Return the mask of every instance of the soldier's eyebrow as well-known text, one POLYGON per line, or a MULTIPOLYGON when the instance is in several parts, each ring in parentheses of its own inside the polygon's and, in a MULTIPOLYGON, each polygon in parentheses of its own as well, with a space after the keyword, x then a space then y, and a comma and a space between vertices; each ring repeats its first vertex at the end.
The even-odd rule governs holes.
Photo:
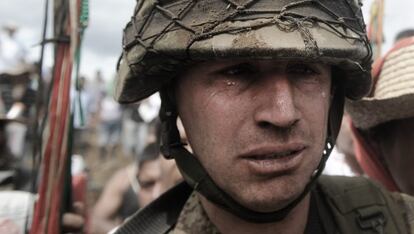
POLYGON ((247 61, 242 60, 240 61, 233 61, 222 64, 210 67, 209 71, 208 72, 209 75, 214 75, 225 71, 230 69, 241 68, 253 68, 256 66, 252 63, 247 61))
POLYGON ((249 69, 253 69, 256 67, 252 64, 247 62, 243 62, 239 63, 236 63, 222 67, 222 68, 216 70, 216 73, 224 72, 228 70, 240 68, 249 69))

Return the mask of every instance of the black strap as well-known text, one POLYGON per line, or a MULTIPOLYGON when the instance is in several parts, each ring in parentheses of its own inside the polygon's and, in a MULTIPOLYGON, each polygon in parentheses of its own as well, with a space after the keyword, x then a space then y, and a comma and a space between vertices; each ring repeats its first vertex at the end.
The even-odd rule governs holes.
POLYGON ((117 230, 114 234, 127 234, 144 233, 159 234, 166 233, 174 227, 181 211, 185 203, 193 190, 193 189, 184 182, 182 182, 162 195, 157 199, 147 206, 136 213, 117 230))
POLYGON ((333 147, 325 149, 328 153, 324 154, 318 169, 317 173, 313 175, 311 181, 306 186, 303 192, 294 200, 285 207, 279 210, 271 212, 258 212, 245 207, 237 202, 229 195, 217 186, 215 183, 203 168, 197 159, 182 146, 170 148, 171 153, 174 157, 178 166, 184 178, 194 190, 200 193, 209 200, 218 205, 225 210, 247 221, 257 223, 266 223, 279 221, 285 218, 294 207, 305 197, 315 184, 324 167, 326 159, 333 147))
POLYGON ((322 221, 317 201, 316 195, 314 190, 313 189, 310 193, 310 204, 305 231, 304 233, 307 234, 316 234, 314 233, 321 234, 327 234, 322 223, 328 221, 326 220, 322 221))

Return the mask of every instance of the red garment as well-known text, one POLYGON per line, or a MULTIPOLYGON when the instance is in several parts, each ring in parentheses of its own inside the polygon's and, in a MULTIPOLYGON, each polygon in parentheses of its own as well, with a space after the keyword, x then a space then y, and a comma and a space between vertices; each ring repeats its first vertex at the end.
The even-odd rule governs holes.
MULTIPOLYGON (((354 127, 351 120, 349 120, 350 128, 352 133, 352 137, 354 142, 354 149, 357 160, 361 167, 368 176, 384 185, 388 189, 391 191, 400 191, 393 178, 388 170, 381 162, 379 158, 379 154, 360 133, 359 130, 354 127)), ((401 40, 396 43, 391 50, 387 52, 387 54, 374 62, 371 74, 373 78, 373 86, 375 87, 381 72, 386 59, 388 55, 397 50, 409 45, 414 44, 414 37, 410 37, 401 40)), ((374 87, 371 92, 375 91, 374 87)), ((369 96, 373 96, 372 92, 369 96)))
POLYGON ((388 190, 393 191, 400 191, 393 178, 387 168, 381 163, 379 158, 379 154, 367 141, 360 133, 359 130, 354 127, 351 121, 349 121, 354 145, 354 149, 357 160, 363 170, 369 177, 385 186, 388 190))
POLYGON ((73 202, 82 202, 84 206, 84 212, 83 217, 85 222, 83 232, 81 233, 89 233, 89 219, 87 207, 87 196, 86 198, 87 190, 87 176, 85 172, 81 172, 74 175, 72 175, 72 198, 73 202))

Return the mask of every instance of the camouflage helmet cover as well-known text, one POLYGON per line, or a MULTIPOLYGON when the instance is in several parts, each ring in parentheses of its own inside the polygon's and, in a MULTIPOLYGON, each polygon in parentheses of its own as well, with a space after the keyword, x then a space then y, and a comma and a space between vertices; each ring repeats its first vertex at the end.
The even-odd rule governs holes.
POLYGON ((123 53, 118 67, 117 82, 115 97, 120 103, 128 103, 138 101, 154 93, 176 76, 184 67, 195 62, 223 59, 292 59, 328 63, 341 68, 346 78, 345 87, 346 96, 357 100, 369 91, 371 83, 371 49, 366 36, 360 0, 193 0, 138 0, 133 17, 124 30, 123 53))

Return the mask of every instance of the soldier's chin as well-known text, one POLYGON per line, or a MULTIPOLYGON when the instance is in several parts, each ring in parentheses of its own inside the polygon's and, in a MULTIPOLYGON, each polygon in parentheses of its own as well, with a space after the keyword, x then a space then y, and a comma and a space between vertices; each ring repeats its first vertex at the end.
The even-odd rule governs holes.
POLYGON ((304 189, 305 185, 298 181, 293 179, 289 180, 277 181, 272 180, 265 183, 253 183, 240 185, 231 183, 225 184, 227 187, 222 186, 222 190, 230 196, 238 203, 244 207, 257 212, 273 212, 282 209, 288 205, 298 197, 299 197, 304 189))
POLYGON ((242 205, 251 210, 258 212, 268 213, 269 212, 274 212, 282 209, 289 205, 294 199, 291 196, 287 199, 275 198, 271 199, 261 200, 256 200, 258 199, 248 201, 246 202, 242 202, 242 205))

